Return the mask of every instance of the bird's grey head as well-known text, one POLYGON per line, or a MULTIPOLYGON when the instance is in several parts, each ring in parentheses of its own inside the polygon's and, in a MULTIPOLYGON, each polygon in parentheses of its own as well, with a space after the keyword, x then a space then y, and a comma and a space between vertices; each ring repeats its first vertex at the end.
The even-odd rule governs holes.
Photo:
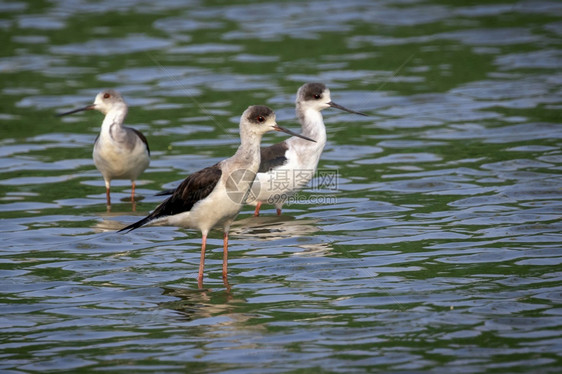
POLYGON ((298 107, 320 111, 331 106, 329 104, 331 100, 330 91, 323 83, 306 83, 300 87, 297 93, 296 103, 298 107))
POLYGON ((97 94, 92 109, 98 110, 104 114, 106 114, 113 109, 120 108, 126 108, 126 104, 123 98, 117 91, 109 89, 110 90, 105 90, 97 94))
POLYGON ((318 112, 330 107, 346 111, 350 113, 358 114, 364 116, 365 114, 348 109, 340 105, 335 103, 331 100, 330 91, 323 83, 306 83, 300 87, 297 93, 296 104, 298 116, 302 116, 307 110, 314 110, 318 112))
POLYGON ((127 114, 127 106, 122 97, 117 91, 113 90, 106 90, 97 94, 94 103, 81 108, 76 109, 62 113, 56 115, 59 116, 64 116, 75 113, 83 111, 93 110, 97 110, 101 112, 106 115, 113 109, 120 111, 121 114, 127 114))
POLYGON ((257 133, 262 134, 269 131, 275 130, 276 126, 276 117, 274 111, 270 108, 266 106, 260 105, 256 105, 248 107, 242 116, 241 124, 246 126, 253 133, 257 133))
POLYGON ((273 110, 267 106, 257 105, 248 107, 241 117, 241 122, 240 124, 241 132, 249 132, 253 134, 263 135, 265 133, 271 131, 280 131, 290 135, 299 137, 309 141, 316 141, 279 126, 276 122, 276 116, 273 110))

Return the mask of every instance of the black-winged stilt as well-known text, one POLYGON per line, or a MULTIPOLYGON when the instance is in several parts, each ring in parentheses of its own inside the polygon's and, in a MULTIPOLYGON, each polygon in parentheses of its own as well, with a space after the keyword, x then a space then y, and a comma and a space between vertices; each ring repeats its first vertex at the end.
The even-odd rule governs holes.
POLYGON ((333 102, 330 95, 330 91, 323 83, 306 83, 298 89, 296 100, 296 114, 301 124, 301 135, 314 139, 315 143, 304 141, 297 137, 292 137, 281 142, 268 147, 261 147, 261 163, 257 174, 255 183, 247 203, 256 206, 254 216, 259 216, 261 204, 272 204, 276 207, 277 215, 281 214, 282 207, 288 198, 308 184, 315 174, 320 157, 327 140, 325 127, 321 111, 330 107, 365 116, 365 114, 348 109, 333 102))
POLYGON ((105 115, 100 133, 95 140, 93 152, 94 164, 101 173, 105 181, 107 206, 111 206, 110 191, 110 184, 113 179, 130 179, 132 184, 131 200, 134 201, 135 189, 135 181, 148 166, 150 162, 150 151, 146 137, 138 130, 122 125, 128 112, 128 107, 120 94, 114 90, 106 90, 97 94, 93 104, 67 112, 56 115, 63 116, 86 110, 97 110, 105 115))
POLYGON ((259 105, 249 107, 242 115, 240 121, 240 130, 241 144, 234 156, 190 175, 174 190, 173 194, 146 217, 120 230, 123 231, 136 229, 150 222, 196 229, 200 230, 202 234, 202 244, 198 280, 199 288, 202 285, 207 235, 212 228, 216 226, 222 227, 224 232, 223 245, 223 279, 227 280, 228 236, 230 226, 238 214, 244 204, 251 187, 260 164, 260 143, 263 134, 272 130, 281 131, 308 141, 313 140, 278 126, 275 119, 275 114, 269 107, 259 105))

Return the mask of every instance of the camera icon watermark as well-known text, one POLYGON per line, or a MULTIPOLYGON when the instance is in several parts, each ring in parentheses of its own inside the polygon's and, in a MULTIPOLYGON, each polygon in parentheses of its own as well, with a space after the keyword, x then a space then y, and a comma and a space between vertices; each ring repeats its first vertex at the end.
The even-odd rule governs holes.
POLYGON ((259 181, 255 179, 257 174, 247 169, 237 169, 230 173, 225 183, 227 196, 234 202, 238 204, 245 204, 247 199, 250 197, 250 193, 255 198, 259 193, 259 181))

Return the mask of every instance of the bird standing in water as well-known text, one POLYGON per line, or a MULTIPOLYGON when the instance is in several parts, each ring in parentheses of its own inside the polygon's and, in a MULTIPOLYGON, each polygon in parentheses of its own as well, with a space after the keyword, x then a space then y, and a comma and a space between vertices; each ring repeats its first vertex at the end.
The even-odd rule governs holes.
POLYGON ((199 287, 202 288, 207 235, 214 226, 223 227, 223 280, 227 281, 228 235, 230 226, 238 214, 244 204, 260 164, 260 144, 263 134, 273 130, 286 132, 291 135, 300 137, 308 141, 313 140, 294 133, 277 125, 274 112, 268 106, 250 106, 241 116, 239 128, 240 132, 241 144, 233 156, 214 165, 201 170, 190 175, 178 186, 170 197, 159 205, 150 215, 120 230, 121 231, 133 230, 151 222, 201 230, 202 236, 202 241, 198 280, 199 287))
POLYGON ((111 207, 110 186, 112 179, 130 179, 132 184, 131 199, 134 203, 136 180, 148 166, 150 162, 150 151, 146 137, 140 131, 122 125, 128 112, 128 107, 120 94, 114 90, 106 90, 97 94, 93 104, 57 115, 63 116, 86 110, 97 110, 106 116, 102 123, 101 130, 94 143, 93 158, 95 166, 101 173, 105 181, 107 206, 111 207))
POLYGON ((281 214, 282 207, 289 197, 307 185, 315 174, 319 160, 327 140, 326 131, 321 111, 330 107, 365 116, 365 114, 348 109, 331 101, 330 91, 323 83, 306 83, 298 89, 296 101, 296 114, 301 124, 301 134, 315 140, 315 143, 303 141, 298 137, 293 137, 268 147, 261 147, 261 162, 258 173, 247 203, 256 206, 253 216, 259 216, 260 209, 262 204, 272 204, 276 207, 277 215, 281 214))

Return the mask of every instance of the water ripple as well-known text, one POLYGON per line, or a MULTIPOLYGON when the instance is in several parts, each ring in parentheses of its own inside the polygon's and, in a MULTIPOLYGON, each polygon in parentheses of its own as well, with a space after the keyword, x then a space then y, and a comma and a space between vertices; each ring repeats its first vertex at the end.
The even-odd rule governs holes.
MULTIPOLYGON (((546 0, 463 5, 413 0, 373 2, 364 0, 209 4, 176 0, 79 1, 59 0, 38 7, 22 2, 2 2, 0 28, 7 36, 0 62, 3 136, 0 142, 0 228, 4 244, 0 249, 1 372, 78 371, 182 372, 188 367, 203 372, 279 373, 284 372, 420 372, 559 371, 562 240, 560 89, 560 3, 546 0), (172 227, 145 227, 123 235, 115 231, 139 219, 164 199, 154 193, 175 186, 187 175, 230 156, 239 145, 238 125, 240 113, 251 103, 272 106, 281 124, 298 130, 294 107, 296 89, 306 81, 326 82, 336 103, 367 113, 365 117, 330 109, 323 112, 329 138, 318 169, 338 175, 334 185, 324 186, 321 173, 277 216, 274 207, 264 204, 261 217, 253 217, 253 207, 245 207, 230 231, 228 284, 222 280, 222 233, 210 232, 207 245, 204 289, 197 286, 201 239, 199 232, 172 227), (112 181, 113 206, 106 208, 104 182, 91 159, 92 144, 102 117, 86 114, 58 119, 52 114, 90 103, 97 92, 109 86, 123 92, 130 106, 127 123, 143 131, 151 143, 152 161, 136 187, 137 202, 130 202, 130 181, 112 181)), ((267 135, 263 143, 271 144, 284 138, 267 135)))
POLYGON ((172 41, 162 38, 151 37, 144 35, 132 35, 125 38, 111 38, 90 40, 85 43, 77 43, 50 47, 51 53, 58 55, 77 55, 81 56, 96 55, 105 56, 119 54, 126 54, 165 48, 174 45, 172 41))

